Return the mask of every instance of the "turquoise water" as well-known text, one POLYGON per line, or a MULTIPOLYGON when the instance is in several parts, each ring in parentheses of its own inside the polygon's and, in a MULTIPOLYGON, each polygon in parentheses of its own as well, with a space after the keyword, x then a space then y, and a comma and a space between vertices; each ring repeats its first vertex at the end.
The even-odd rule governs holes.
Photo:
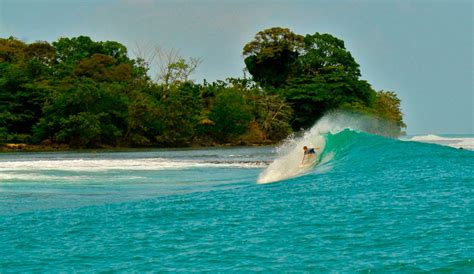
POLYGON ((89 153, 22 153, 0 154, 0 272, 89 271, 330 271, 352 272, 357 271, 451 271, 472 273, 474 269, 474 216, 473 212, 474 152, 440 145, 390 139, 355 131, 344 130, 338 133, 322 135, 321 163, 313 168, 272 183, 257 184, 265 169, 272 169, 271 163, 282 156, 274 147, 188 150, 163 150, 89 153))

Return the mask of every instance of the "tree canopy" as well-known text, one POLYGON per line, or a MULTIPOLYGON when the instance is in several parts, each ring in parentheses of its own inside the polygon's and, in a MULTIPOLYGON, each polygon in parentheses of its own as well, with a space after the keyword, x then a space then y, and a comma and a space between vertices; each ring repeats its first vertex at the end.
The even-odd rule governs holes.
MULTIPOLYGON (((362 79, 359 66, 349 51, 345 48, 344 41, 332 35, 319 33, 303 35, 296 34, 288 29, 276 27, 258 32, 254 39, 244 46, 243 51, 246 66, 254 81, 282 96, 290 104, 294 111, 294 116, 291 122, 293 129, 297 130, 310 127, 317 120, 328 111, 341 108, 354 110, 360 105, 367 109, 365 113, 382 116, 386 119, 393 120, 394 124, 398 125, 398 132, 391 130, 380 129, 382 134, 394 136, 400 133, 400 129, 405 126, 401 116, 392 115, 388 116, 383 114, 386 108, 395 108, 391 112, 399 112, 400 105, 390 104, 382 104, 377 95, 368 82, 362 79)), ((392 99, 397 97, 393 92, 392 99)))
POLYGON ((141 58, 130 58, 126 47, 117 41, 95 41, 86 36, 59 39, 51 43, 40 41, 29 44, 15 38, 0 38, 0 142, 43 143, 67 144, 72 147, 129 146, 176 146, 259 143, 278 142, 296 130, 308 127, 329 110, 343 109, 365 113, 391 123, 374 123, 373 130, 389 136, 398 136, 404 126, 399 100, 393 91, 374 91, 368 82, 362 79, 358 64, 340 39, 328 34, 299 35, 286 28, 272 28, 258 32, 253 40, 245 45, 243 51, 246 67, 253 78, 231 78, 198 84, 191 80, 191 75, 202 62, 201 58, 184 58, 176 50, 160 51, 161 58, 157 77, 150 75, 151 62, 141 58))

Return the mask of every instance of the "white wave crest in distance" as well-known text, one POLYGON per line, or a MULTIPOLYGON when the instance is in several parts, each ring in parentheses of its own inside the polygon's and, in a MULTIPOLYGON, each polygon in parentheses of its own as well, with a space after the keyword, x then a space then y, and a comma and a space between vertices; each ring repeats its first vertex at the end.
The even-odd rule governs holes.
POLYGON ((448 146, 456 148, 461 148, 470 150, 474 150, 474 138, 448 137, 444 137, 432 134, 428 134, 430 135, 425 135, 415 136, 407 140, 412 141, 414 141, 427 143, 431 143, 448 146))
POLYGON ((224 167, 247 168, 260 168, 266 166, 265 163, 257 162, 209 162, 187 161, 177 161, 164 158, 154 158, 150 159, 79 159, 57 160, 44 160, 22 161, 10 161, 0 162, 0 172, 4 171, 53 170, 87 172, 97 172, 109 170, 156 170, 179 169, 206 167, 224 167))

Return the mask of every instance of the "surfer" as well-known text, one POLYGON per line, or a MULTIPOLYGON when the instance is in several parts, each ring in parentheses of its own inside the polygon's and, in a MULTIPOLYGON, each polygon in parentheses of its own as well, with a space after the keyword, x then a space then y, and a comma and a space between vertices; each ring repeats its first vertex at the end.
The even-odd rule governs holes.
POLYGON ((305 161, 305 159, 311 159, 315 158, 316 154, 316 153, 315 149, 319 149, 320 148, 309 148, 306 146, 303 147, 304 153, 304 155, 302 161, 302 165, 305 161))

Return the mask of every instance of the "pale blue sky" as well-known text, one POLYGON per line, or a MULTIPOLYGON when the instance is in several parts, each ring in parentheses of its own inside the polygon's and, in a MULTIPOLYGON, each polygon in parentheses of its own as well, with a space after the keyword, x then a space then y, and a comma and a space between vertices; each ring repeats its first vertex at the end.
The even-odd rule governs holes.
POLYGON ((362 78, 367 80, 377 89, 394 90, 401 99, 409 134, 448 133, 474 134, 473 45, 473 4, 470 0, 434 1, 347 1, 221 1, 95 0, 0 0, 0 37, 14 36, 28 42, 39 40, 53 41, 60 37, 87 35, 96 40, 116 40, 133 49, 136 43, 143 45, 158 45, 169 48, 178 48, 184 56, 201 57, 204 61, 193 78, 199 82, 203 79, 212 80, 241 76, 244 65, 241 53, 243 45, 252 39, 259 30, 275 26, 287 27, 300 34, 319 32, 332 34, 344 40, 347 47, 361 66, 362 78))

